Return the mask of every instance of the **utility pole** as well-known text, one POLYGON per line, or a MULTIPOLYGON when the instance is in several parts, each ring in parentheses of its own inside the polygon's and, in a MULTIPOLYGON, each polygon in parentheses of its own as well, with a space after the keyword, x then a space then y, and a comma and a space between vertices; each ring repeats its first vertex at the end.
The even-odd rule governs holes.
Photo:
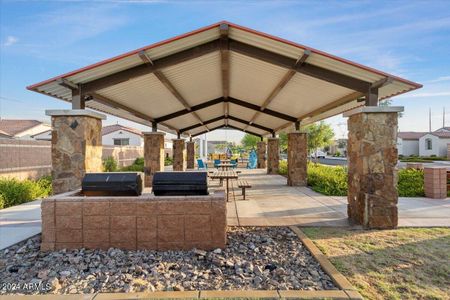
POLYGON ((429 132, 431 132, 431 108, 429 108, 429 132))
POLYGON ((442 126, 444 129, 445 125, 445 107, 443 107, 443 126, 442 126))

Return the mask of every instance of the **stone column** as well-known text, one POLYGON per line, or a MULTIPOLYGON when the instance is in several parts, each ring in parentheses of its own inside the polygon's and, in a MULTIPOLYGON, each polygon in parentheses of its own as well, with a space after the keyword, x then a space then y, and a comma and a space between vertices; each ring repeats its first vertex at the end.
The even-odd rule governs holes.
POLYGON ((185 171, 186 169, 186 157, 185 140, 183 139, 173 139, 173 171, 185 171))
POLYGON ((267 174, 278 174, 279 164, 279 139, 277 138, 268 138, 267 155, 267 174))
POLYGON ((368 229, 373 228, 383 229, 396 228, 398 223, 398 215, 397 204, 398 200, 397 183, 398 179, 396 166, 398 158, 397 144, 398 112, 403 111, 403 107, 360 107, 345 113, 343 117, 349 117, 348 122, 348 215, 350 222, 368 229))
POLYGON ((187 141, 189 142, 186 142, 187 162, 187 169, 194 169, 195 167, 195 142, 191 141, 187 141))
POLYGON ((53 193, 57 194, 74 190, 80 188, 82 180, 85 174, 89 172, 103 172, 102 159, 102 136, 101 138, 102 119, 106 119, 105 115, 82 109, 74 110, 47 110, 46 114, 52 117, 52 181, 53 193))
POLYGON ((262 169, 266 168, 266 143, 263 141, 261 141, 257 143, 257 168, 261 168, 262 169))
POLYGON ((164 171, 164 162, 165 158, 164 151, 164 141, 165 133, 159 132, 144 132, 144 176, 144 187, 152 187, 152 182, 153 176, 156 172, 160 171, 164 171))
POLYGON ((302 132, 293 132, 288 134, 288 174, 287 184, 290 186, 306 186, 307 180, 307 134, 302 132))

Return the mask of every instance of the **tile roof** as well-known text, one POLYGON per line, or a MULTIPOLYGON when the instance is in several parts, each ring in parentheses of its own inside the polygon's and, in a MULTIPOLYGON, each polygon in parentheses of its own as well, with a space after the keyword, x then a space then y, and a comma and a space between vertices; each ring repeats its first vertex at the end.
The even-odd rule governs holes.
POLYGON ((119 124, 116 124, 112 125, 104 126, 102 129, 102 135, 106 135, 111 133, 117 131, 121 130, 136 134, 141 136, 143 135, 142 132, 136 129, 128 127, 119 124))
POLYGON ((5 119, 1 119, 0 122, 0 130, 11 136, 13 136, 24 131, 34 127, 40 124, 42 124, 42 122, 37 120, 17 120, 5 119))
POLYGON ((442 131, 438 132, 432 132, 431 134, 440 138, 450 138, 450 131, 442 131))
POLYGON ((12 137, 12 136, 5 132, 1 130, 0 131, 0 137, 9 137, 7 138, 11 137, 12 137))
POLYGON ((398 132, 398 138, 400 138, 404 140, 419 140, 419 138, 428 133, 426 132, 398 132))

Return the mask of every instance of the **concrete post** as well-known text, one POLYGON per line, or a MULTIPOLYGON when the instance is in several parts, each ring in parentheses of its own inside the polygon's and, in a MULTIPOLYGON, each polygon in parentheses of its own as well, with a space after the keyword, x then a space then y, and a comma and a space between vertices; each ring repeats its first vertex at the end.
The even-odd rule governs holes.
POLYGON ((164 170, 164 162, 165 158, 164 145, 164 139, 165 133, 159 132, 144 132, 144 187, 152 187, 152 182, 153 176, 156 172, 164 170))
POLYGON ((288 174, 287 184, 290 186, 306 186, 307 182, 307 134, 302 132, 293 132, 288 134, 288 174))
POLYGON ((102 172, 103 168, 102 163, 102 136, 101 138, 102 119, 106 119, 105 115, 82 109, 74 110, 47 110, 46 114, 52 117, 52 181, 53 193, 57 194, 74 190, 81 187, 81 182, 85 174, 89 172, 102 172))
POLYGON ((278 174, 279 164, 279 138, 268 138, 267 161, 267 174, 278 174))
POLYGON ((186 169, 186 157, 185 140, 183 139, 173 139, 173 171, 185 171, 186 169))
POLYGON ((187 169, 194 169, 195 167, 195 142, 191 141, 187 141, 189 142, 186 142, 187 162, 187 169))
POLYGON ((266 143, 263 141, 257 143, 257 168, 263 169, 266 168, 266 143))
POLYGON ((396 228, 398 223, 398 212, 397 171, 396 166, 398 158, 397 143, 398 112, 403 111, 403 107, 360 107, 345 113, 343 117, 349 117, 348 122, 348 201, 348 216, 351 223, 361 225, 366 229, 374 228, 383 229, 396 228))

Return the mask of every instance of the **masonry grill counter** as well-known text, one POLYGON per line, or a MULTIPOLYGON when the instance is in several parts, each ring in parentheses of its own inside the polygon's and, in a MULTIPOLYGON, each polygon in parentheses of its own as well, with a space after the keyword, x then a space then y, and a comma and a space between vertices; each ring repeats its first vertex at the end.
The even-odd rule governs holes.
POLYGON ((227 222, 225 196, 223 191, 208 193, 206 172, 161 172, 154 175, 154 193, 149 189, 142 189, 141 173, 89 173, 83 178, 82 189, 58 195, 42 200, 42 236, 41 251, 82 248, 93 249, 107 249, 112 247, 130 250, 189 250, 193 248, 208 250, 225 247, 227 222))

